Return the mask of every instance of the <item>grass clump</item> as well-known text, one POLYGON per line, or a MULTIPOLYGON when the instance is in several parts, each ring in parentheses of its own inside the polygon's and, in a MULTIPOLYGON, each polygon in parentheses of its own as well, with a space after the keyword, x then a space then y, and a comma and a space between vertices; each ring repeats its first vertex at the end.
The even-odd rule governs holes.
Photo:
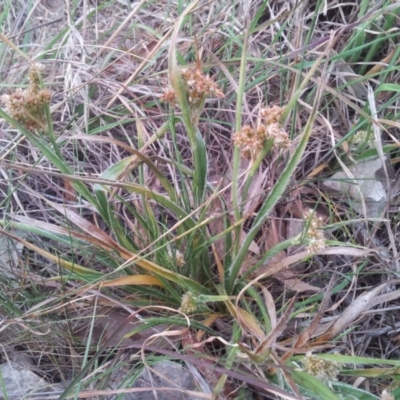
MULTIPOLYGON (((25 249, 13 261, 13 275, 3 274, 1 302, 5 353, 16 351, 15 335, 20 335, 23 349, 38 361, 48 381, 65 383, 60 399, 120 394, 132 383, 128 378, 111 387, 117 369, 132 377, 153 360, 172 359, 195 366, 211 388, 210 398, 237 398, 242 385, 253 398, 378 399, 399 394, 395 338, 396 326, 389 321, 396 316, 398 267, 387 260, 397 256, 397 212, 391 205, 390 184, 397 180, 398 143, 395 138, 398 96, 393 81, 399 76, 394 57, 386 59, 398 34, 393 28, 400 9, 387 1, 377 10, 364 1, 349 5, 302 2, 293 9, 281 10, 265 1, 236 5, 209 3, 140 3, 132 9, 110 0, 90 10, 77 3, 48 35, 24 29, 14 41, 10 38, 12 22, 3 12, 2 62, 21 72, 3 78, 1 115, 4 133, 0 163, 5 181, 1 184, 2 232, 25 249), (358 215, 347 195, 328 192, 322 183, 341 168, 351 173, 352 164, 372 157, 391 160, 383 170, 387 193, 384 215, 358 215), (14 329, 17 319, 24 329, 14 329), (366 70, 382 63, 382 69, 366 70)), ((55 14, 42 4, 28 14, 36 19, 41 6, 55 14)), ((18 5, 8 2, 8 11, 18 5)))

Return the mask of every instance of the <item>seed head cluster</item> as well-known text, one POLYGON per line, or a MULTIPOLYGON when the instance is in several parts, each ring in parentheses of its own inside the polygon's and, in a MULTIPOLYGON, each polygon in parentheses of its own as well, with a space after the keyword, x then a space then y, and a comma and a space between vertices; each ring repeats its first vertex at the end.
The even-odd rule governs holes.
POLYGON ((199 303, 199 302, 195 295, 191 292, 186 292, 182 297, 181 301, 181 305, 179 309, 182 313, 188 314, 192 314, 193 313, 198 309, 199 303))
POLYGON ((327 382, 331 382, 336 380, 339 373, 342 367, 340 363, 333 361, 323 359, 313 355, 310 351, 306 356, 303 362, 304 371, 323 381, 327 382))
POLYGON ((184 80, 188 87, 189 98, 189 102, 196 103, 202 100, 204 96, 222 98, 224 95, 218 86, 209 76, 204 74, 199 68, 192 68, 190 69, 182 69, 181 72, 182 79, 184 80))
MULTIPOLYGON (((199 103, 205 96, 212 97, 222 98, 224 95, 218 85, 209 76, 204 74, 200 68, 191 68, 189 69, 182 69, 180 72, 187 89, 188 97, 190 103, 199 103)), ((172 88, 165 88, 160 100, 174 105, 176 101, 176 94, 172 88)))
POLYGON ((385 390, 381 393, 380 400, 395 400, 395 397, 390 393, 386 390, 385 390))
POLYGON ((248 125, 243 126, 242 129, 233 136, 234 143, 241 148, 242 152, 251 156, 256 156, 262 149, 268 140, 273 140, 274 147, 286 149, 290 147, 290 139, 280 123, 284 109, 276 105, 271 107, 263 108, 260 112, 260 117, 262 121, 255 129, 248 125))
POLYGON ((352 139, 351 144, 352 146, 357 147, 362 146, 360 145, 365 145, 370 148, 375 146, 375 139, 374 135, 369 135, 367 131, 362 130, 358 130, 355 134, 352 139))
POLYGON ((163 93, 160 98, 162 102, 168 103, 172 105, 175 105, 176 101, 176 96, 175 92, 172 88, 168 87, 166 88, 164 88, 163 93))
POLYGON ((19 88, 10 94, 2 95, 0 99, 4 107, 4 111, 11 117, 30 131, 43 128, 45 121, 45 105, 49 104, 51 98, 51 94, 49 90, 40 88, 40 73, 44 67, 40 64, 33 64, 28 71, 29 85, 27 89, 21 89, 19 88))
POLYGON ((282 118, 283 113, 284 109, 281 107, 274 105, 274 106, 262 108, 260 111, 260 115, 266 125, 272 125, 277 123, 279 124, 282 118))
POLYGON ((168 252, 169 256, 170 256, 174 263, 178 268, 182 268, 184 267, 186 263, 184 257, 184 255, 178 250, 172 251, 171 248, 168 252))
POLYGON ((320 229, 323 225, 323 219, 317 215, 313 210, 309 209, 304 214, 303 218, 307 228, 306 237, 310 241, 307 250, 308 254, 313 254, 319 250, 325 248, 325 237, 323 231, 320 229))

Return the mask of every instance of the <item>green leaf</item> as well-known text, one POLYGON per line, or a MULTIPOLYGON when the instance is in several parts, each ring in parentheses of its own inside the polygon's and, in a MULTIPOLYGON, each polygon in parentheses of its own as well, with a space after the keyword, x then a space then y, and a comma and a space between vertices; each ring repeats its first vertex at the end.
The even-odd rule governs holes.
POLYGON ((340 382, 334 382, 332 385, 333 389, 340 394, 342 399, 349 400, 378 400, 380 398, 366 391, 348 384, 340 382))
POLYGON ((303 371, 292 371, 291 375, 297 384, 310 391, 315 395, 314 400, 340 400, 340 398, 329 389, 325 384, 315 377, 303 371))
POLYGON ((379 85, 375 92, 376 93, 384 91, 400 92, 400 84, 390 83, 384 83, 380 85, 379 85))

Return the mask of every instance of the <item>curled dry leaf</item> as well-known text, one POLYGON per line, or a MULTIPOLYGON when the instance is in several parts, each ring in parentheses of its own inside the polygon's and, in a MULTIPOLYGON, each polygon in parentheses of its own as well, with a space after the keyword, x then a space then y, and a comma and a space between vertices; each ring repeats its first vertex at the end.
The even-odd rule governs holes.
POLYGON ((362 313, 368 310, 375 305, 374 301, 383 289, 387 287, 388 283, 383 283, 377 287, 360 295, 353 301, 351 305, 347 307, 341 315, 337 317, 333 324, 322 325, 319 330, 320 331, 325 329, 325 332, 313 342, 313 345, 320 345, 334 338, 341 332, 350 327, 362 313))
MULTIPOLYGON (((374 306, 396 300, 399 298, 400 298, 400 289, 396 289, 398 290, 395 290, 388 292, 376 297, 372 302, 371 308, 373 306, 374 306)), ((396 282, 390 282, 393 284, 396 282)))
MULTIPOLYGON (((289 267, 301 261, 309 256, 308 251, 304 251, 295 255, 289 256, 278 262, 270 265, 268 264, 261 267, 253 272, 253 277, 258 277, 263 274, 263 277, 272 276, 289 267)), ((318 250, 314 255, 344 255, 356 257, 363 257, 368 255, 372 252, 367 249, 361 249, 349 247, 339 246, 337 247, 332 247, 318 250)))

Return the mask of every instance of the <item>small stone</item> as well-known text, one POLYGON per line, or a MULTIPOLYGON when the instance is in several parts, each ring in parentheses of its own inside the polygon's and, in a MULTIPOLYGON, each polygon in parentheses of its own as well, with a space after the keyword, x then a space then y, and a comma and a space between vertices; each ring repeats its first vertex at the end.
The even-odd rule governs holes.
POLYGON ((15 368, 6 362, 5 364, 0 365, 1 376, 0 393, 0 399, 17 400, 30 398, 29 394, 33 395, 38 392, 43 391, 48 386, 43 379, 34 373, 26 369, 15 368), (5 394, 3 391, 3 386, 4 384, 5 394))

